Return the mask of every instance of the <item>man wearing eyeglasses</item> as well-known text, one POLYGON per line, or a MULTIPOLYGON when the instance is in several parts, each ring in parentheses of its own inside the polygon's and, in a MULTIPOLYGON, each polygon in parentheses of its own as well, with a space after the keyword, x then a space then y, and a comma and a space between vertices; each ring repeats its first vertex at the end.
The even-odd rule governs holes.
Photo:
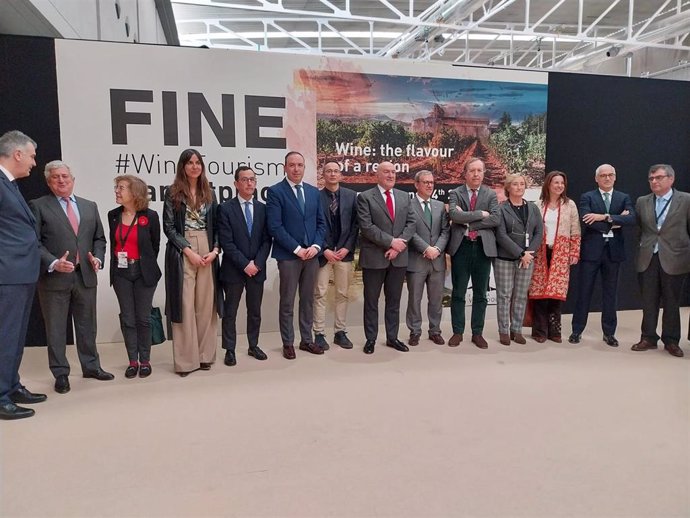
POLYGON ((643 316, 640 341, 631 347, 633 351, 644 351, 658 348, 657 342, 660 338, 667 352, 676 357, 681 357, 685 354, 679 346, 680 336, 680 322, 679 303, 685 278, 690 268, 690 194, 673 189, 675 174, 673 168, 665 163, 651 166, 648 176, 652 193, 638 198, 636 204, 637 221, 640 230, 640 234, 636 265, 642 297, 643 316), (657 333, 657 325, 661 305, 664 309, 662 319, 662 332, 660 337, 657 333))
POLYGON ((235 186, 237 193, 236 197, 221 204, 218 209, 218 220, 219 242, 223 251, 222 261, 219 278, 225 294, 224 314, 222 321, 222 347, 226 351, 224 361, 226 366, 236 366, 236 320, 242 293, 246 292, 248 355, 258 360, 266 360, 267 356, 258 344, 261 322, 261 311, 264 283, 266 279, 266 264, 272 241, 267 229, 265 205, 254 198, 256 187, 256 175, 249 166, 239 166, 235 172, 235 186))
POLYGON ((572 321, 572 333, 569 338, 570 343, 579 343, 587 322, 591 300, 597 275, 601 273, 602 303, 601 322, 604 342, 610 347, 617 347, 619 343, 615 336, 617 325, 617 297, 619 270, 620 264, 626 259, 623 227, 635 225, 635 211, 629 195, 614 189, 616 178, 616 170, 611 164, 602 164, 595 170, 595 178, 598 188, 583 194, 580 199, 579 208, 583 223, 577 301, 572 321))

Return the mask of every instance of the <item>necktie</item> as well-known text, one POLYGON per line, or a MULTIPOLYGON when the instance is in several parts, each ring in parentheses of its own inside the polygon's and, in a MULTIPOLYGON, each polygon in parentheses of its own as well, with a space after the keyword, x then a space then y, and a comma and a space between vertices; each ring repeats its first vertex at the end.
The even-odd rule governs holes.
POLYGON ((392 198, 389 190, 385 190, 386 200, 386 204, 391 220, 395 220, 395 212, 394 210, 392 198))
MULTIPOLYGON (((474 211, 476 207, 477 197, 477 190, 472 188, 472 192, 470 200, 470 211, 474 211)), ((476 240, 478 236, 478 232, 476 231, 472 230, 468 232, 468 236, 471 241, 475 241, 476 240)))
POLYGON ((337 197, 335 192, 330 192, 330 196, 331 198, 329 206, 329 211, 332 216, 336 216, 338 211, 338 202, 337 197))
POLYGON ((252 213, 250 209, 250 202, 246 201, 248 202, 244 202, 245 206, 244 212, 246 220, 246 222, 249 234, 251 235, 253 223, 253 218, 252 213))
POLYGON ((305 212, 305 201, 304 196, 302 192, 302 186, 300 185, 295 185, 296 193, 297 193, 297 197, 301 212, 302 212, 303 215, 305 212))
POLYGON ((610 207, 610 193, 606 192, 604 193, 603 193, 605 208, 606 208, 606 212, 609 213, 610 207))
POLYGON ((79 225, 77 217, 69 197, 64 197, 63 199, 66 204, 66 211, 67 217, 73 230, 75 234, 78 234, 78 229, 79 225))
POLYGON ((425 200, 424 205, 424 215, 426 220, 430 227, 431 227, 432 223, 432 217, 430 207, 430 202, 425 200))

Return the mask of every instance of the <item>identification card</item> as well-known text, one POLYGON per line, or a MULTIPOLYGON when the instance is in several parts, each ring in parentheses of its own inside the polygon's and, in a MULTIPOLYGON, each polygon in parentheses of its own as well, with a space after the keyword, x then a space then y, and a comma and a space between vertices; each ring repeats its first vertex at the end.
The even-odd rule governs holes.
POLYGON ((525 246, 527 249, 530 245, 530 238, 528 233, 525 233, 525 246))
POLYGON ((614 235, 613 230, 609 230, 609 232, 603 234, 603 237, 609 239, 614 238, 614 235))
POLYGON ((126 251, 122 251, 117 253, 117 267, 120 268, 124 268, 124 269, 128 268, 128 260, 127 253, 126 251))

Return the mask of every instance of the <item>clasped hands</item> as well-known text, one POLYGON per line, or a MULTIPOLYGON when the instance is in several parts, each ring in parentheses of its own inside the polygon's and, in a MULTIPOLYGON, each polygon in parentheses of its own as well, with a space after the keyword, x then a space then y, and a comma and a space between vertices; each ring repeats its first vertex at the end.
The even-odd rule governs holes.
POLYGON ((205 267, 211 265, 216 258, 218 257, 218 253, 214 249, 202 256, 202 255, 194 251, 191 247, 186 247, 183 252, 192 265, 198 267, 205 267))
POLYGON ((391 243, 390 247, 384 254, 385 258, 391 261, 395 259, 400 253, 406 249, 407 245, 406 241, 401 238, 394 238, 391 243))
POLYGON ((316 246, 312 245, 312 246, 305 248, 301 248, 296 254, 301 260, 306 261, 311 259, 318 254, 319 250, 316 246))
POLYGON ((348 254, 349 250, 345 248, 341 248, 337 250, 338 251, 334 250, 326 249, 323 254, 329 263, 334 263, 342 261, 348 254))

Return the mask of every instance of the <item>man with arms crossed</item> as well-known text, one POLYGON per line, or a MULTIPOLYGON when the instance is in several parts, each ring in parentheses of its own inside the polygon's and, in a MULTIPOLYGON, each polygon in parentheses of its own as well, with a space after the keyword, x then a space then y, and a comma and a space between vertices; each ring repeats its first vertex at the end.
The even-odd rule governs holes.
POLYGON ((685 277, 690 270, 690 194, 673 189, 675 174, 673 168, 666 164, 656 164, 649 169, 648 177, 652 193, 638 198, 635 207, 640 234, 636 265, 642 298, 643 318, 641 328, 641 340, 631 347, 633 351, 644 351, 657 348, 658 335, 657 328, 660 309, 663 305, 662 328, 661 339, 667 352, 676 357, 685 355, 679 345, 681 328, 680 324, 679 303, 685 277))
POLYGON ((386 161, 379 164, 376 174, 378 185, 360 194, 357 199, 357 210, 361 236, 359 263, 363 271, 364 295, 364 306, 363 317, 366 342, 364 348, 364 354, 373 354, 378 333, 378 304, 382 286, 384 290, 385 302, 385 311, 386 345, 402 352, 409 351, 408 347, 398 339, 400 298, 408 262, 407 244, 414 234, 415 228, 415 216, 408 193, 394 188, 396 180, 395 165, 386 161))
POLYGON ((601 272, 602 304, 602 312, 601 321, 603 333, 603 339, 607 345, 616 348, 619 344, 615 336, 617 324, 617 295, 619 268, 621 263, 626 259, 624 237, 622 227, 635 225, 636 218, 632 201, 628 195, 612 188, 617 178, 615 168, 608 164, 602 164, 596 170, 594 178, 599 188, 585 193, 581 197, 578 209, 584 223, 581 242, 579 276, 577 300, 572 321, 572 333, 569 338, 569 343, 579 343, 586 325, 597 273, 601 272))
POLYGON ((471 318, 472 341, 478 348, 485 349, 489 346, 483 336, 483 332, 487 302, 487 294, 491 269, 491 259, 497 255, 495 229, 500 221, 496 192, 482 184, 485 172, 485 164, 480 158, 470 158, 464 165, 466 185, 461 185, 449 193, 449 215, 451 222, 451 235, 448 251, 451 257, 452 279, 452 290, 451 313, 453 335, 449 341, 449 346, 454 347, 459 345, 462 340, 465 327, 465 297, 470 277, 472 281, 473 295, 471 318))
POLYGON ((37 403, 47 400, 46 394, 33 394, 20 383, 19 371, 40 263, 39 247, 34 218, 16 183, 17 179, 29 176, 31 168, 35 166, 36 143, 22 132, 10 131, 0 137, 0 218, 2 222, 0 229, 0 248, 4 251, 0 255, 0 420, 12 420, 34 416, 34 410, 16 405, 37 403))
POLYGON ((84 377, 105 381, 111 380, 115 377, 102 369, 96 345, 96 325, 97 273, 103 266, 106 242, 96 203, 73 195, 74 177, 68 165, 56 159, 45 166, 45 177, 52 194, 33 200, 31 206, 36 218, 41 246, 41 274, 38 285, 39 298, 46 329, 50 370, 56 378, 55 391, 62 394, 70 391, 69 375, 70 367, 66 354, 66 330, 70 308, 73 316, 77 351, 84 377))
POLYGON ((258 360, 266 360, 267 356, 258 345, 261 322, 261 310, 264 283, 266 279, 266 263, 271 247, 271 238, 267 230, 265 205, 254 198, 256 187, 256 176, 253 170, 247 166, 239 166, 235 172, 235 185, 237 196, 219 206, 218 217, 219 242, 223 251, 223 257, 219 276, 225 295, 224 315, 222 321, 222 347, 226 350, 224 363, 229 366, 236 365, 235 351, 237 338, 236 327, 237 313, 242 293, 246 291, 248 354, 258 360))
POLYGON ((445 249, 448 242, 450 231, 446 210, 442 202, 430 198, 434 190, 434 177, 430 170, 421 170, 415 176, 416 195, 412 200, 412 206, 416 213, 415 235, 410 239, 407 272, 407 285, 409 294, 406 321, 410 334, 408 345, 414 346, 419 344, 422 323, 421 302, 425 284, 427 289, 429 330, 429 339, 437 345, 444 345, 445 341, 441 334, 442 300, 446 266, 445 261, 445 249))
POLYGON ((334 343, 349 350, 354 346, 347 336, 346 322, 349 299, 349 288, 352 283, 354 272, 353 264, 354 252, 358 231, 355 191, 340 186, 342 175, 339 164, 333 160, 325 163, 322 169, 325 187, 319 192, 327 228, 323 252, 319 257, 320 266, 314 296, 314 322, 315 344, 325 350, 329 349, 329 345, 324 335, 325 331, 326 299, 331 273, 333 274, 335 293, 334 343))
POLYGON ((299 287, 299 326, 301 338, 299 349, 315 354, 323 354, 323 350, 314 343, 312 337, 314 291, 319 265, 317 256, 323 245, 326 227, 318 189, 303 182, 305 167, 303 154, 292 150, 286 155, 284 166, 286 178, 268 189, 266 210, 269 232, 274 239, 272 255, 278 262, 280 285, 279 320, 280 333, 283 345, 283 356, 290 360, 295 359, 293 318, 295 297, 299 287))

